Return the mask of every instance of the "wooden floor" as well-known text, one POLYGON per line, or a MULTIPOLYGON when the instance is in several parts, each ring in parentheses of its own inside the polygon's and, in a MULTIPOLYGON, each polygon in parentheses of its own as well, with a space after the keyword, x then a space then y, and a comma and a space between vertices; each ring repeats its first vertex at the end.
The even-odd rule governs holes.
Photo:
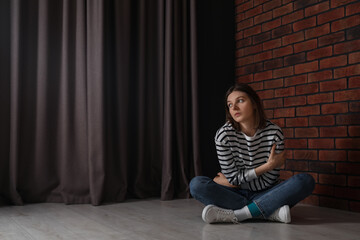
POLYGON ((334 239, 340 240, 355 239, 360 239, 360 213, 355 213, 339 210, 302 205, 298 205, 291 210, 293 223, 288 224, 260 221, 249 221, 239 224, 206 224, 202 221, 201 216, 203 205, 192 199, 183 200, 163 201, 156 199, 149 200, 129 201, 123 203, 104 205, 95 207, 90 205, 69 205, 49 203, 0 207, 0 240, 13 239, 19 240, 24 239, 44 240, 57 239, 69 239, 73 240, 82 239, 94 239, 98 240, 115 239, 123 240, 127 239, 136 240, 144 239, 148 240, 197 239, 224 239, 228 240, 237 239, 272 239, 276 240, 287 239, 325 240, 334 239))

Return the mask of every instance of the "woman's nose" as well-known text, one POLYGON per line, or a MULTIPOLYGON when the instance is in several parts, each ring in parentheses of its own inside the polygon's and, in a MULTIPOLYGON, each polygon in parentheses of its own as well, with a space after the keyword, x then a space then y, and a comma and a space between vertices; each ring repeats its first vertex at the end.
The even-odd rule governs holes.
POLYGON ((239 109, 238 105, 236 104, 234 104, 233 107, 234 111, 235 110, 239 109))

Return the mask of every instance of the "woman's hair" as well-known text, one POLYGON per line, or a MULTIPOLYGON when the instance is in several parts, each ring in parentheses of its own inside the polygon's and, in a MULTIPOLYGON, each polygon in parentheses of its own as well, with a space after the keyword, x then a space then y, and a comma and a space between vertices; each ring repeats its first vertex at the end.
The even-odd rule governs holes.
POLYGON ((255 123, 256 129, 261 129, 266 127, 266 117, 262 103, 258 95, 249 85, 242 83, 238 83, 228 89, 225 96, 225 103, 226 121, 230 122, 234 128, 238 131, 241 131, 241 127, 239 123, 234 120, 231 115, 229 109, 227 102, 227 99, 230 94, 235 91, 238 91, 246 93, 255 107, 255 123))

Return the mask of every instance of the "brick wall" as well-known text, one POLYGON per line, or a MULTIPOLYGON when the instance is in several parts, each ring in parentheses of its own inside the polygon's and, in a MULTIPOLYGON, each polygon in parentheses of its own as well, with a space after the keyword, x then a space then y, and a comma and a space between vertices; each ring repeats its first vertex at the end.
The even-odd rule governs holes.
POLYGON ((295 1, 285 0, 235 0, 236 18, 236 81, 249 83, 262 97, 268 118, 282 127, 286 138, 287 161, 281 176, 285 179, 297 173, 306 172, 312 174, 316 181, 316 187, 312 196, 303 201, 309 204, 343 209, 360 212, 360 17, 360 2, 356 0, 299 0, 295 1))

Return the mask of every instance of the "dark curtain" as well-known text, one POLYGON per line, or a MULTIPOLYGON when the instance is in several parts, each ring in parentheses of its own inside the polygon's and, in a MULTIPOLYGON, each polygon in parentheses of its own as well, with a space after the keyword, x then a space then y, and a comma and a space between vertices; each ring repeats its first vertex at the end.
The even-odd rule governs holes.
POLYGON ((194 1, 143 0, 8 0, 0 3, 0 31, 1 35, 0 78, 0 193, 2 200, 15 204, 39 202, 89 203, 96 205, 106 202, 117 202, 129 198, 142 198, 160 196, 163 200, 189 197, 188 184, 192 176, 201 174, 201 164, 198 151, 199 147, 196 57, 196 26, 194 1))

